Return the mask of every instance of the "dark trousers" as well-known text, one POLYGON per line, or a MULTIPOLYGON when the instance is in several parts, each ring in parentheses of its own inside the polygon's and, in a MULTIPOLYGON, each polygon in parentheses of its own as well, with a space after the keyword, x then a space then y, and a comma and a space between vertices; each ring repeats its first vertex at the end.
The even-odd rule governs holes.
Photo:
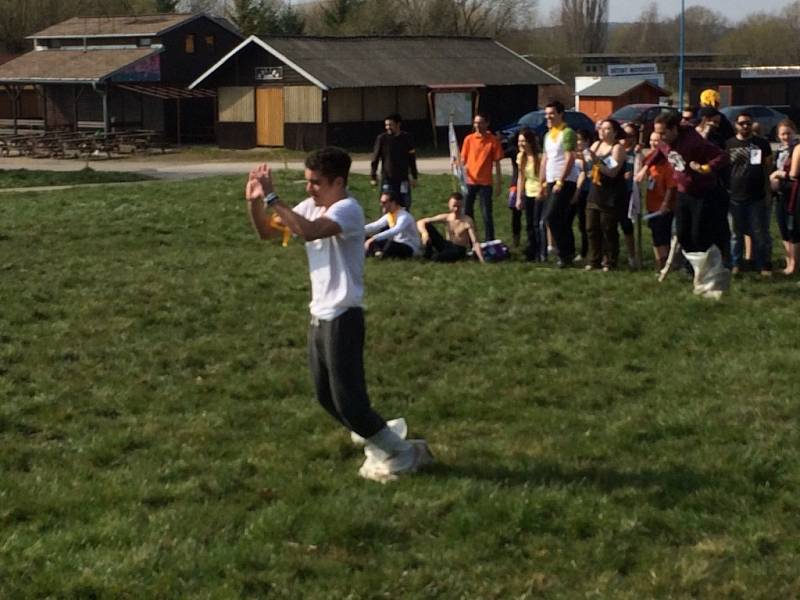
POLYGON ((604 252, 608 257, 608 267, 613 269, 617 266, 619 251, 619 240, 617 228, 617 210, 613 207, 600 207, 595 204, 589 204, 586 210, 586 224, 588 239, 588 249, 587 264, 598 269, 601 265, 604 252))
POLYGON ((576 190, 576 182, 565 181, 559 192, 555 192, 553 183, 548 183, 548 193, 549 197, 547 211, 545 218, 546 223, 549 224, 559 256, 559 260, 565 263, 571 262, 575 254, 575 243, 570 215, 571 209, 571 202, 576 190))
POLYGON ((400 259, 412 258, 414 254, 413 248, 409 245, 391 240, 381 240, 371 244, 368 252, 368 256, 374 256, 378 251, 382 254, 379 256, 383 259, 395 258, 400 259))
POLYGON ((578 192, 578 199, 576 203, 571 205, 570 224, 571 228, 576 215, 578 219, 578 225, 581 242, 580 249, 578 254, 585 258, 588 253, 588 238, 586 222, 586 214, 588 194, 588 190, 582 190, 578 192))
POLYGON ((547 233, 542 224, 542 212, 544 209, 544 201, 524 195, 522 211, 525 213, 525 234, 527 238, 527 244, 525 247, 525 258, 528 260, 538 260, 543 254, 547 252, 547 233))
POLYGON ((424 251, 424 256, 436 262, 454 262, 464 259, 467 253, 467 249, 463 246, 459 246, 445 239, 439 232, 434 225, 430 223, 426 223, 425 227, 429 238, 424 251))
POLYGON ((678 193, 677 205, 675 214, 676 232, 682 248, 687 252, 706 252, 712 244, 718 243, 721 237, 720 199, 718 190, 710 190, 702 196, 695 196, 682 192, 678 193))
POLYGON ((785 194, 781 193, 775 197, 776 215, 776 219, 782 240, 786 242, 796 243, 800 243, 800 228, 796 223, 794 213, 789 210, 789 197, 785 194))
POLYGON ((495 236, 492 210, 493 206, 492 185, 475 185, 469 184, 467 187, 467 195, 465 201, 464 213, 474 219, 474 207, 476 196, 479 196, 484 226, 484 241, 494 240, 495 236))
POLYGON ((309 363, 318 401, 332 417, 364 438, 369 438, 385 427, 385 422, 381 416, 372 410, 367 392, 364 373, 363 354, 365 331, 363 309, 351 308, 340 316, 330 321, 312 319, 308 334, 309 363))

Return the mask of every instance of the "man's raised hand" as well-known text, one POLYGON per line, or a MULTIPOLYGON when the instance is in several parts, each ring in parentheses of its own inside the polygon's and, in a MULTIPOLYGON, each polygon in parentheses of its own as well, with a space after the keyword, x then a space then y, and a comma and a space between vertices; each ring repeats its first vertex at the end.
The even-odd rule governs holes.
POLYGON ((246 186, 245 196, 247 200, 252 202, 262 200, 273 191, 273 185, 271 175, 271 168, 264 164, 259 165, 250 172, 246 186))

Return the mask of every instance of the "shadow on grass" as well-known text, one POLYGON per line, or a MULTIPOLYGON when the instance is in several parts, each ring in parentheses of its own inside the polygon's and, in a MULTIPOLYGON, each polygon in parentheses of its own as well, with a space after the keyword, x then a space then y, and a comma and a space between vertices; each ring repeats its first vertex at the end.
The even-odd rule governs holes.
POLYGON ((496 464, 496 459, 488 458, 480 462, 448 464, 436 463, 425 471, 437 476, 488 481, 505 487, 524 486, 552 486, 589 487, 608 493, 626 489, 635 489, 650 495, 654 502, 661 505, 695 493, 701 489, 725 487, 719 475, 712 473, 701 473, 687 467, 677 466, 660 469, 649 469, 625 471, 601 465, 583 467, 572 469, 556 463, 539 463, 513 468, 496 464))

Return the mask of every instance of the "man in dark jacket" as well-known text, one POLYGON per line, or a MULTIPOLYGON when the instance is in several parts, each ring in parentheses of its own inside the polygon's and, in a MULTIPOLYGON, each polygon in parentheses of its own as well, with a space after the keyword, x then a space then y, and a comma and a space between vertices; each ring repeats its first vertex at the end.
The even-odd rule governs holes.
POLYGON ((391 114, 384 120, 385 132, 377 136, 371 160, 371 172, 370 177, 372 186, 378 184, 378 165, 381 164, 381 193, 389 192, 399 199, 405 209, 411 209, 411 188, 416 186, 418 175, 414 143, 410 135, 406 132, 401 131, 402 120, 400 114, 391 114))

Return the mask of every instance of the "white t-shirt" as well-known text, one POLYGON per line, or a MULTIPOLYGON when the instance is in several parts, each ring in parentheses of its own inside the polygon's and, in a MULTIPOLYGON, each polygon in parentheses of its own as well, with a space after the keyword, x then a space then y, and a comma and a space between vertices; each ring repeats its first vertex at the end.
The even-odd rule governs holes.
MULTIPOLYGON (((566 152, 564 149, 564 130, 561 130, 555 140, 552 139, 549 131, 545 133, 544 149, 547 156, 546 171, 546 181, 549 183, 555 182, 562 174, 566 160, 566 152)), ((566 177, 566 181, 577 181, 580 171, 573 163, 573 167, 566 177)))
POLYGON ((384 231, 380 230, 389 226, 389 215, 384 215, 379 219, 365 226, 366 235, 371 236, 376 232, 381 232, 374 236, 375 241, 390 240, 407 245, 412 248, 414 254, 419 254, 421 250, 421 242, 414 218, 403 207, 396 213, 396 221, 394 226, 384 231))
POLYGON ((293 211, 311 221, 324 217, 336 222, 341 227, 341 233, 330 237, 304 243, 308 259, 312 291, 312 298, 309 306, 312 316, 322 320, 333 320, 350 308, 362 306, 364 289, 363 283, 364 265, 364 214, 358 202, 351 196, 336 202, 328 208, 316 206, 312 198, 308 198, 294 207, 293 211))

